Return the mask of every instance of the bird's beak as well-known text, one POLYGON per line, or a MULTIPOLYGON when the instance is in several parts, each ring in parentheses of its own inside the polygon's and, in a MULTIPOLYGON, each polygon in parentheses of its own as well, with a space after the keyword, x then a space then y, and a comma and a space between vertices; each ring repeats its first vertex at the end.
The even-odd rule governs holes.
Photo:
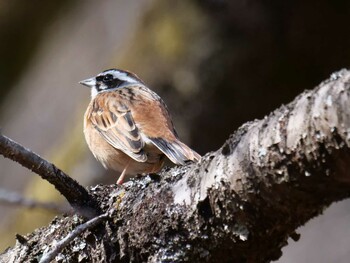
POLYGON ((92 87, 96 85, 96 81, 95 77, 87 79, 86 79, 79 82, 79 83, 83 85, 91 88, 92 87))

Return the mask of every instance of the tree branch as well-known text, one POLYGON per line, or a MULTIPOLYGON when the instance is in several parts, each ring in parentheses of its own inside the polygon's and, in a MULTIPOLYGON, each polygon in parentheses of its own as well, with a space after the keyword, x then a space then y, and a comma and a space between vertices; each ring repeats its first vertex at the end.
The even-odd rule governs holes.
MULTIPOLYGON (((313 90, 304 92, 291 103, 278 109, 262 120, 251 122, 244 125, 226 141, 222 148, 203 157, 200 163, 163 171, 159 178, 155 176, 139 178, 118 190, 113 186, 97 186, 91 189, 105 210, 110 209, 110 220, 105 222, 101 228, 92 233, 83 233, 80 240, 75 239, 64 250, 64 260, 79 261, 82 257, 88 262, 218 262, 269 262, 281 256, 281 248, 287 244, 288 237, 297 237, 295 230, 313 217, 318 215, 332 203, 349 197, 350 193, 350 90, 350 71, 343 70, 335 74, 329 79, 313 90)), ((23 245, 18 242, 15 247, 0 255, 0 261, 20 258, 26 261, 31 261, 42 254, 47 243, 54 239, 59 239, 67 233, 61 229, 71 229, 76 223, 76 218, 65 217, 55 220, 45 229, 38 230, 26 237, 27 244, 23 245)))
POLYGON ((58 191, 63 195, 74 209, 80 214, 88 218, 101 214, 101 210, 94 197, 89 194, 86 189, 54 165, 43 159, 38 155, 3 135, 0 134, 0 152, 3 156, 19 163, 23 166, 38 174, 44 179, 53 184, 58 191))

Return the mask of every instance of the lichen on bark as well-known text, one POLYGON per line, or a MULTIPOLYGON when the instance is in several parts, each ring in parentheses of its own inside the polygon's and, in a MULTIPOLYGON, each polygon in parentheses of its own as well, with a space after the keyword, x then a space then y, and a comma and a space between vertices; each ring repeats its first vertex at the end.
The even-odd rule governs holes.
MULTIPOLYGON (((136 179, 121 187, 116 185, 104 186, 100 185, 90 189, 90 194, 97 198, 103 211, 109 211, 109 219, 95 228, 89 230, 66 247, 56 259, 59 262, 75 261, 80 262, 178 262, 186 261, 193 262, 235 262, 269 262, 281 256, 281 248, 287 244, 288 237, 298 238, 295 230, 310 219, 318 215, 333 202, 349 197, 350 189, 348 168, 350 163, 350 115, 348 110, 350 105, 350 71, 342 70, 332 76, 313 90, 302 93, 290 104, 282 106, 263 119, 247 123, 231 136, 219 150, 206 154, 199 163, 164 170, 158 175, 151 175, 136 179)), ((19 259, 26 261, 35 260, 58 239, 82 222, 79 216, 63 216, 55 219, 48 227, 37 230, 17 242, 15 246, 0 255, 0 260, 19 259)))

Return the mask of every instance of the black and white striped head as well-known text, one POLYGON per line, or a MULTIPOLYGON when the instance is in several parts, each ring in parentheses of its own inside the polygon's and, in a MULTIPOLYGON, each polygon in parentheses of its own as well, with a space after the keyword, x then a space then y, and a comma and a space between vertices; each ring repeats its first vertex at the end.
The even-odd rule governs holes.
POLYGON ((81 84, 91 88, 91 96, 94 97, 99 93, 109 91, 128 86, 135 84, 140 84, 144 85, 143 81, 134 74, 130 72, 118 69, 109 69, 100 73, 95 77, 90 78, 79 82, 81 84))

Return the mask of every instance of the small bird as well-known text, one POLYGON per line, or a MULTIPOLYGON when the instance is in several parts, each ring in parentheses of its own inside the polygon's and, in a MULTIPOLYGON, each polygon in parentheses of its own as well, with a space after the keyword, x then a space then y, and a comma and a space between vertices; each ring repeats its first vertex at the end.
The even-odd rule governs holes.
POLYGON ((165 103, 156 93, 149 89, 137 75, 127 71, 118 69, 110 69, 104 71, 96 76, 79 82, 81 84, 91 88, 91 100, 85 113, 84 120, 84 133, 88 146, 95 157, 106 168, 121 172, 116 184, 122 184, 124 180, 138 174, 157 173, 162 167, 167 156, 174 164, 184 165, 186 161, 199 161, 201 156, 179 140, 178 136, 165 103))

